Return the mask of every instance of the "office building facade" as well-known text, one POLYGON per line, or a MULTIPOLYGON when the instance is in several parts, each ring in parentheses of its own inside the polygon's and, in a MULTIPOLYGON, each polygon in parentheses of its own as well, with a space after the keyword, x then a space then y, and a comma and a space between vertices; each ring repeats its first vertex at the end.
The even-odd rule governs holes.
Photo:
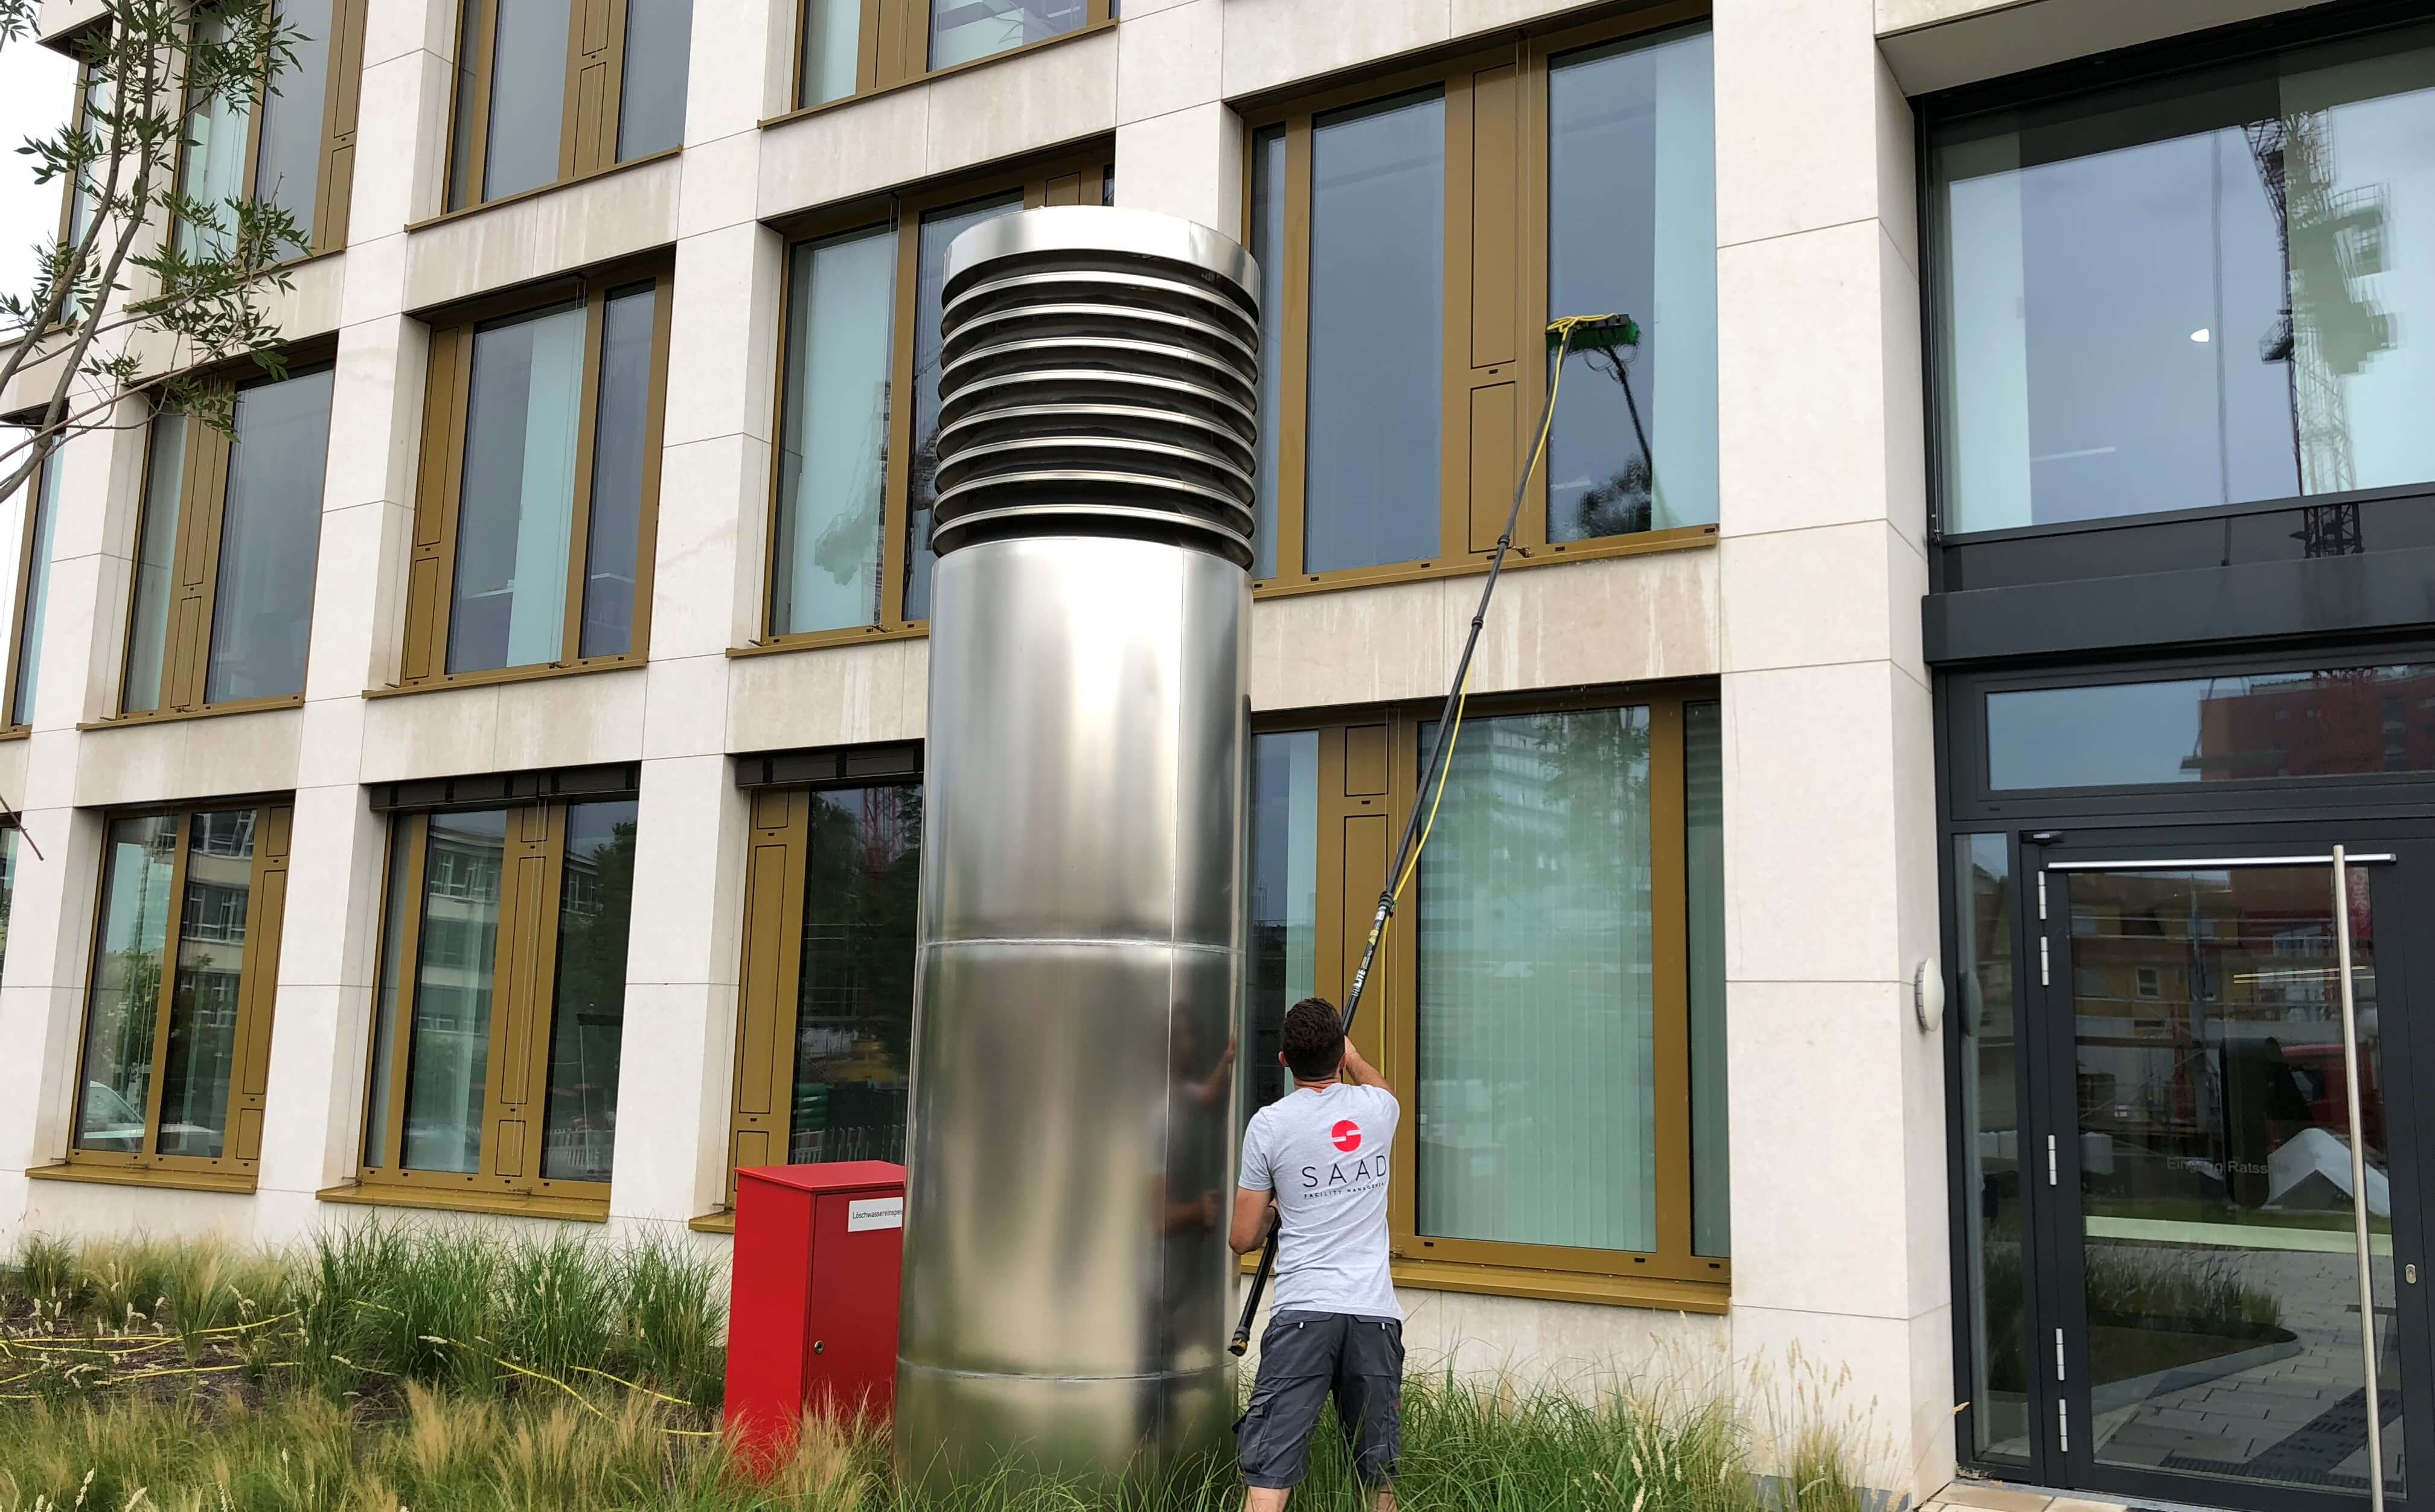
MULTIPOLYGON (((726 1241, 739 1165, 902 1157, 919 853, 941 267, 958 231, 1031 205, 1112 203, 1184 215, 1244 241, 1264 280, 1245 1002, 1234 1043, 1177 1047, 1249 1110, 1282 1091, 1275 1025, 1292 1000, 1344 990, 1550 378, 1542 330, 1559 315, 1629 315, 1631 340, 1572 357, 1478 657, 1460 744, 1358 1035, 1407 1101, 1390 1226, 1415 1358, 1580 1383, 1673 1372, 1792 1400, 1811 1371, 1864 1423, 1874 1481, 1923 1496, 1960 1475, 2245 1508, 2364 1505, 2371 1412, 2402 1496, 2405 1443, 2435 1436, 2420 1231, 2426 1141, 2409 993, 2435 978, 2435 506, 2419 192, 2435 193, 2435 36, 2403 6, 2074 0, 297 0, 298 71, 254 111, 198 114, 187 187, 277 197, 311 239, 272 304, 288 365, 241 372, 228 432, 126 402, 7 504, 6 958, 0 961, 0 1233, 214 1232, 275 1245, 372 1213, 726 1241), (2369 1207, 2381 1392, 2364 1396, 2353 1199, 2369 1207), (2337 960, 2347 935, 2357 1041, 2346 1058, 2337 960)), ((98 8, 48 0, 43 40, 67 46, 98 8)))

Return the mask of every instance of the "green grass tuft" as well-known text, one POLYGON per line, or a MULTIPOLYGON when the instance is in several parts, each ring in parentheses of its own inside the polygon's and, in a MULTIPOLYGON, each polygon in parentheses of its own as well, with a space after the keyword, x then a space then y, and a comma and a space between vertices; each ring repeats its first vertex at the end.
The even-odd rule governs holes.
MULTIPOLYGON (((298 1253, 266 1256, 214 1245, 23 1243, 0 1309, 0 1512, 144 1508, 168 1512, 571 1512, 641 1507, 706 1512, 1235 1512, 1242 1501, 1230 1462, 1194 1466, 1156 1487, 1044 1483, 1015 1469, 946 1491, 900 1483, 886 1435, 807 1421, 789 1458, 765 1479, 747 1472, 719 1433, 725 1266, 680 1238, 619 1248, 561 1236, 503 1246, 481 1230, 372 1225, 323 1233, 298 1253)), ((1851 1418, 1833 1419, 1834 1383, 1807 1373, 1787 1433, 1770 1421, 1768 1477, 1751 1416, 1688 1377, 1653 1395, 1621 1388, 1573 1393, 1424 1375, 1407 1383, 1400 1502, 1413 1512, 1856 1512, 1865 1507, 1851 1418)), ((1367 1506, 1332 1415, 1324 1414, 1296 1512, 1352 1512, 1367 1506)))

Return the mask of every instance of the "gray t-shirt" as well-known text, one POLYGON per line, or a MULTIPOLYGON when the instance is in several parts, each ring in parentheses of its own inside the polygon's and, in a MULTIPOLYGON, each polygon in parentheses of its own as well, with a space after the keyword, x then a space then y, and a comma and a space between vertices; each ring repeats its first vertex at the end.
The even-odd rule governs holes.
POLYGON ((1245 1133, 1239 1186, 1247 1191, 1272 1192, 1279 1207, 1280 1241, 1272 1292, 1272 1308, 1403 1319, 1390 1279, 1387 1215, 1390 1155, 1401 1112, 1391 1091, 1341 1083, 1320 1089, 1301 1088, 1254 1113, 1245 1133))

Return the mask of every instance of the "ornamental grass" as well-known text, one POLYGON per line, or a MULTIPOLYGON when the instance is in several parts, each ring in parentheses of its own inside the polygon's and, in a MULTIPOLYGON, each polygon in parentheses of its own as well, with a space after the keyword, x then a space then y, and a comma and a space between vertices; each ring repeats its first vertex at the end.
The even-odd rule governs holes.
MULTIPOLYGON (((1103 1491, 1008 1473, 949 1493, 920 1494, 896 1481, 885 1431, 807 1419, 786 1461, 753 1475, 720 1430, 725 1265, 678 1242, 619 1247, 564 1237, 504 1242, 489 1231, 373 1225, 326 1233, 292 1254, 241 1251, 210 1242, 23 1243, 0 1277, 0 1512, 593 1512, 612 1508, 852 1512, 1234 1511, 1242 1500, 1229 1463, 1200 1467, 1154 1488, 1103 1491)), ((1400 1502, 1414 1512, 1866 1512, 1853 1424, 1820 1421, 1770 1439, 1778 1474, 1756 1473, 1756 1431, 1725 1392, 1531 1389, 1423 1373, 1407 1383, 1400 1502)), ((1297 1510, 1365 1508, 1332 1414, 1322 1422, 1297 1510)), ((1805 1412, 1830 1400, 1823 1389, 1805 1393, 1805 1412)))

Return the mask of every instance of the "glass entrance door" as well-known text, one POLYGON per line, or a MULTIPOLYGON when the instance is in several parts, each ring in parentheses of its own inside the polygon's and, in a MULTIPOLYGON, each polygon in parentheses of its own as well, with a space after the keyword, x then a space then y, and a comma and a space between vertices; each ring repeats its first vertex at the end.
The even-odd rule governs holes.
POLYGON ((2387 1501, 2408 1497, 2404 1400, 2425 1389, 2423 1357, 2404 1348, 2392 1234, 2407 1185, 2386 1109, 2413 1093, 2404 1057, 2389 1053, 2389 1033, 2402 1015, 2398 970, 2379 950, 2379 921, 2394 911, 2394 867, 2354 864, 2345 870, 2364 1175, 2355 1180, 2333 867, 2320 856, 2108 862, 2049 859, 2040 873, 2039 1046, 2043 1144, 2021 1151, 2044 1215, 2044 1320, 2052 1332, 2030 1358, 2051 1367, 2054 1443, 2074 1485, 2194 1502, 2273 1507, 2366 1503, 2371 1412, 2379 1423, 2387 1501), (2362 1316, 2353 1200, 2368 1209, 2375 1314, 2362 1316), (2370 1401, 2361 1331, 2373 1331, 2379 1380, 2370 1401))

